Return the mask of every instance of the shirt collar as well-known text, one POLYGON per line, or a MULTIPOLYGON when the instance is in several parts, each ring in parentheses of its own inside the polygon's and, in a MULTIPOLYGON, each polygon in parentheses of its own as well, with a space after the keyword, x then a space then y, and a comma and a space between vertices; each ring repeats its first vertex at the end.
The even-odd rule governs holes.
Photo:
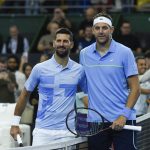
MULTIPOLYGON (((115 52, 116 50, 115 46, 115 42, 112 38, 110 46, 108 50, 108 52, 115 52)), ((97 42, 93 43, 93 47, 92 50, 94 54, 97 50, 96 49, 96 43, 97 42)))
MULTIPOLYGON (((67 69, 71 69, 73 64, 72 59, 71 61, 70 57, 67 64, 65 68, 64 66, 64 69, 69 68, 67 69)), ((56 67, 62 67, 62 65, 58 64, 54 56, 54 54, 51 59, 51 60, 56 67)))

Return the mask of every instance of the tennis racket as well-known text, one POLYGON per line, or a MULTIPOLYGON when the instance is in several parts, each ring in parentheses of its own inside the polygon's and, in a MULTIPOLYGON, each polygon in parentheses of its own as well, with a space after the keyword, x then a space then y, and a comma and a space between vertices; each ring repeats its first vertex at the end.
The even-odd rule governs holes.
MULTIPOLYGON (((100 113, 95 110, 90 108, 79 107, 72 110, 67 114, 66 121, 66 125, 68 130, 75 135, 82 137, 86 137, 95 135, 106 130, 108 130, 112 128, 110 127, 104 128, 104 122, 109 122, 108 120, 103 117, 100 113), (92 117, 93 115, 94 117, 92 117), (94 120, 92 119, 94 118, 94 120)), ((141 131, 143 127, 139 126, 125 125, 123 129, 133 130, 137 131, 141 131)))
POLYGON ((21 138, 19 134, 17 134, 17 142, 19 147, 23 147, 23 143, 21 138))

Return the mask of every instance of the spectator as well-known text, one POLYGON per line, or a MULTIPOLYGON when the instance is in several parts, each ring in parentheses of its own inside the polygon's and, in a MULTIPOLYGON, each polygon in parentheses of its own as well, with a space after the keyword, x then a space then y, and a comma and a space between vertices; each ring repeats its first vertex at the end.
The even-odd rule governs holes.
POLYGON ((64 9, 59 8, 55 8, 53 13, 53 17, 51 21, 55 21, 59 23, 61 26, 61 27, 65 27, 70 29, 72 26, 71 27, 71 23, 66 17, 66 15, 64 11, 62 10, 64 9))
POLYGON ((123 21, 120 28, 120 33, 118 37, 116 38, 116 42, 117 41, 132 49, 132 51, 136 54, 141 54, 142 52, 142 51, 139 40, 138 39, 135 35, 132 34, 131 23, 128 21, 123 21))
POLYGON ((92 26, 93 24, 93 18, 96 13, 95 9, 92 7, 88 7, 90 8, 87 8, 85 12, 85 16, 84 20, 80 23, 79 28, 79 37, 83 37, 84 36, 83 31, 84 33, 84 28, 88 25, 92 26))
POLYGON ((53 43, 52 45, 55 34, 56 30, 60 28, 59 22, 58 24, 56 21, 51 21, 53 22, 49 22, 47 26, 47 30, 49 33, 50 34, 43 35, 40 40, 37 46, 38 51, 43 52, 48 52, 46 53, 53 52, 53 43))
POLYGON ((10 55, 9 57, 8 55, 7 62, 7 69, 11 72, 15 74, 17 85, 18 83, 18 90, 16 94, 16 98, 17 98, 22 89, 23 89, 25 81, 26 81, 26 78, 24 74, 18 70, 19 68, 20 63, 19 58, 15 55, 10 55))
POLYGON ((32 65, 28 63, 24 63, 23 68, 23 73, 25 74, 26 78, 27 80, 32 70, 32 65))
POLYGON ((92 32, 92 26, 88 25, 84 28, 83 35, 84 33, 84 37, 80 38, 79 41, 78 45, 78 49, 77 53, 82 49, 90 45, 95 42, 95 39, 92 32))
POLYGON ((150 69, 150 50, 147 50, 144 55, 146 60, 146 68, 149 69, 150 69))
MULTIPOLYGON (((134 107, 136 111, 136 115, 139 116, 146 114, 148 109, 148 105, 146 101, 146 100, 150 99, 150 82, 148 81, 140 84, 141 89, 141 93, 134 107)), ((136 60, 137 65, 139 74, 139 78, 145 73, 146 69, 146 63, 145 58, 141 56, 142 57, 137 57, 136 60)))
POLYGON ((17 87, 16 79, 15 78, 14 74, 7 70, 7 66, 6 61, 5 59, 1 57, 0 60, 0 103, 15 103, 15 90, 17 87))
POLYGON ((17 26, 16 25, 12 25, 9 29, 9 33, 10 35, 7 39, 6 41, 5 48, 4 48, 2 53, 5 54, 16 54, 20 53, 22 54, 24 52, 28 52, 29 50, 29 43, 27 39, 28 38, 26 38, 19 33, 19 30, 17 26))
POLYGON ((146 50, 144 57, 145 55, 146 67, 147 71, 141 76, 140 81, 142 83, 149 81, 150 83, 150 50, 148 50, 147 52, 146 50))
POLYGON ((45 54, 42 54, 40 57, 40 63, 45 61, 49 59, 49 55, 45 54))

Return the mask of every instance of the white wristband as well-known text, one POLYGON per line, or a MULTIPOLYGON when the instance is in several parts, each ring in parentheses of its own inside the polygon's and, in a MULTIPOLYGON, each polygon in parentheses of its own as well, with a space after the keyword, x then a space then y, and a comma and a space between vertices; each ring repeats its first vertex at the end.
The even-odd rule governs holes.
POLYGON ((11 125, 14 126, 19 126, 20 120, 21 120, 21 116, 13 116, 12 122, 11 125))

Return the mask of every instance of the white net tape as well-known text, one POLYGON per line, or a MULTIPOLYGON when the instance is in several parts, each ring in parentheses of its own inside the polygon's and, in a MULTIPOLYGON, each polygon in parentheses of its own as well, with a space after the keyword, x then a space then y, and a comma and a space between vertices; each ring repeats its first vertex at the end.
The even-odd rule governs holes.
POLYGON ((78 145, 77 144, 86 142, 87 140, 88 139, 84 138, 79 137, 79 138, 69 140, 65 142, 53 143, 45 145, 37 146, 28 146, 24 147, 10 148, 6 149, 9 150, 54 150, 58 149, 61 150, 71 150, 76 149, 74 145, 78 145))
POLYGON ((146 114, 137 118, 136 122, 139 123, 149 118, 150 118, 150 112, 146 114))

